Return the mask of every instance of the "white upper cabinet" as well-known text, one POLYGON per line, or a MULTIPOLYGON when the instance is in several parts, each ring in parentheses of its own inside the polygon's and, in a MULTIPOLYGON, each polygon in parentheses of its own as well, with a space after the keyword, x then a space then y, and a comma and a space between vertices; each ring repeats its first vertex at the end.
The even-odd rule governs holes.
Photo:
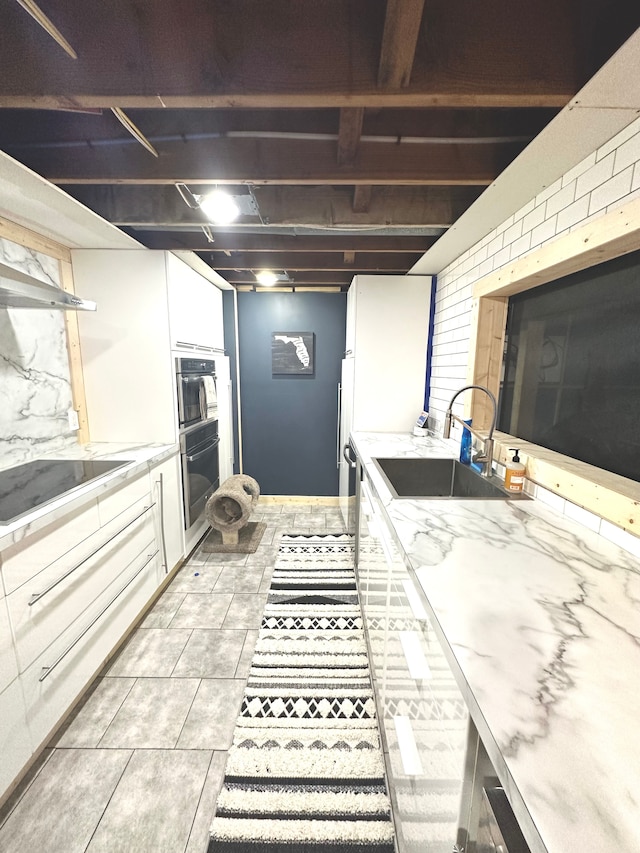
POLYGON ((222 311, 222 295, 219 289, 174 255, 167 253, 166 258, 170 327, 172 347, 178 349, 206 348, 224 350, 222 311))
POLYGON ((72 259, 75 291, 79 295, 94 300, 98 306, 96 312, 85 312, 78 317, 84 386, 90 437, 91 441, 154 441, 170 443, 176 441, 175 382, 171 353, 164 253, 144 250, 72 250, 72 259))
POLYGON ((348 294, 347 307, 347 348, 354 359, 352 410, 352 430, 410 431, 423 407, 427 367, 427 349, 431 302, 432 277, 425 276, 359 275, 354 278, 348 294))
POLYGON ((177 440, 175 369, 173 350, 182 349, 191 353, 207 353, 224 349, 222 295, 218 288, 169 252, 141 250, 72 250, 72 258, 75 290, 79 296, 94 300, 98 305, 97 311, 78 314, 85 393, 91 441, 153 441, 170 443, 177 440))

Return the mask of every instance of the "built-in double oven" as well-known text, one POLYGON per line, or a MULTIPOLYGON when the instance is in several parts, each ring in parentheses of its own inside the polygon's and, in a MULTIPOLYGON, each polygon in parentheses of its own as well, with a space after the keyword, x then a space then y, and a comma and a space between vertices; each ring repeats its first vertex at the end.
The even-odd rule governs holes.
POLYGON ((176 380, 178 400, 178 412, 184 503, 184 517, 185 529, 189 530, 201 517, 208 499, 219 486, 219 444, 215 362, 209 359, 177 357, 176 362, 176 380))

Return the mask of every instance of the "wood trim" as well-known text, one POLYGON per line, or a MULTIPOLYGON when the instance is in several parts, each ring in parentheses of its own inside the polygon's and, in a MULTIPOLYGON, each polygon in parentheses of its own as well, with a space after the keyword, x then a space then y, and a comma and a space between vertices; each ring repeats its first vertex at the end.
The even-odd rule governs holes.
POLYGON ((262 504, 280 503, 299 504, 309 504, 321 506, 340 506, 340 499, 336 497, 315 496, 267 495, 261 494, 258 501, 262 504))
POLYGON ((520 457, 526 466, 526 475, 529 480, 538 485, 636 535, 640 535, 640 484, 626 478, 504 433, 496 433, 495 460, 504 464, 512 455, 508 448, 518 447, 520 457))
POLYGON ((23 226, 2 217, 0 217, 0 237, 1 237, 32 250, 37 251, 61 261, 71 262, 71 253, 70 249, 54 241, 23 226))
POLYGON ((640 247, 640 198, 636 198, 565 235, 561 235, 549 243, 477 281, 473 289, 473 297, 498 296, 509 296, 526 291, 559 278, 636 250, 640 247))
MULTIPOLYGON (((508 303, 507 297, 475 299, 472 305, 472 321, 467 380, 469 384, 479 384, 488 388, 498 399, 508 303)), ((492 407, 489 399, 485 393, 475 391, 465 397, 465 417, 470 417, 473 411, 474 427, 481 429, 489 429, 492 416, 492 407)))
MULTIPOLYGON (((90 440, 86 401, 84 389, 84 380, 77 311, 65 311, 64 313, 72 395, 73 408, 78 413, 79 429, 76 434, 77 440, 80 444, 88 443, 90 440)), ((75 293, 72 265, 70 261, 60 261, 60 271, 61 285, 64 291, 75 293)))
MULTIPOLYGON (((607 213, 479 280, 474 287, 468 381, 484 385, 496 393, 499 389, 508 297, 636 250, 640 248, 640 197, 607 213)), ((495 460, 503 463, 508 459, 508 447, 521 447, 521 457, 527 468, 527 477, 535 483, 627 530, 640 535, 640 483, 527 442, 505 433, 498 433, 496 437, 495 460)), ((482 429, 488 429, 487 406, 481 393, 473 403, 474 422, 482 429)))

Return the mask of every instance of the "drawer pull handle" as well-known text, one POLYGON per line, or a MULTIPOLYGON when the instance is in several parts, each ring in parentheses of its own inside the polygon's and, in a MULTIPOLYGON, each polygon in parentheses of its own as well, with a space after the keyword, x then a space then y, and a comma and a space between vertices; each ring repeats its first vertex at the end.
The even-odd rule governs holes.
POLYGON ((50 584, 47 588, 40 592, 32 594, 28 602, 28 606, 32 606, 50 592, 58 585, 83 565, 140 518, 152 509, 155 503, 150 504, 152 505, 146 507, 136 516, 128 522, 119 530, 102 543, 89 554, 59 577, 50 584))
POLYGON ((65 649, 51 665, 42 667, 43 671, 38 682, 44 681, 51 673, 80 641, 93 626, 122 594, 154 558, 159 552, 158 548, 154 553, 147 555, 147 559, 144 563, 118 592, 109 601, 91 621, 69 646, 65 649))
POLYGON ((165 574, 168 574, 169 569, 168 566, 166 544, 164 518, 164 481, 163 474, 159 472, 159 477, 157 483, 158 487, 159 501, 160 525, 161 544, 163 557, 163 563, 165 570, 165 574))

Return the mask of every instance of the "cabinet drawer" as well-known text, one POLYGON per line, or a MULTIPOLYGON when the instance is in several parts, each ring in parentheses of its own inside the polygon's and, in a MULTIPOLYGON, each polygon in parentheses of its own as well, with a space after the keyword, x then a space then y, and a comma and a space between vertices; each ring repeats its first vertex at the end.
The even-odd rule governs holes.
POLYGON ((28 583, 23 585, 8 597, 9 616, 15 640, 19 668, 22 672, 46 649, 99 597, 142 550, 155 540, 153 521, 153 509, 142 499, 122 515, 101 529, 89 542, 89 547, 74 549, 69 560, 66 556, 40 573, 28 583))
POLYGON ((91 537, 100 528, 100 520, 97 503, 95 499, 60 519, 28 536, 29 537, 2 550, 2 573, 6 594, 8 595, 40 572, 91 537))
POLYGON ((150 482, 148 470, 131 479, 128 479, 118 487, 101 496, 97 500, 100 524, 105 525, 126 511, 138 501, 146 499, 151 502, 151 495, 150 482))
POLYGON ((122 552, 117 553, 119 571, 100 597, 41 653, 20 677, 23 688, 31 737, 36 746, 43 742, 68 711, 71 705, 105 662, 157 588, 159 575, 159 556, 154 539, 146 544, 127 565, 121 560, 122 552))

